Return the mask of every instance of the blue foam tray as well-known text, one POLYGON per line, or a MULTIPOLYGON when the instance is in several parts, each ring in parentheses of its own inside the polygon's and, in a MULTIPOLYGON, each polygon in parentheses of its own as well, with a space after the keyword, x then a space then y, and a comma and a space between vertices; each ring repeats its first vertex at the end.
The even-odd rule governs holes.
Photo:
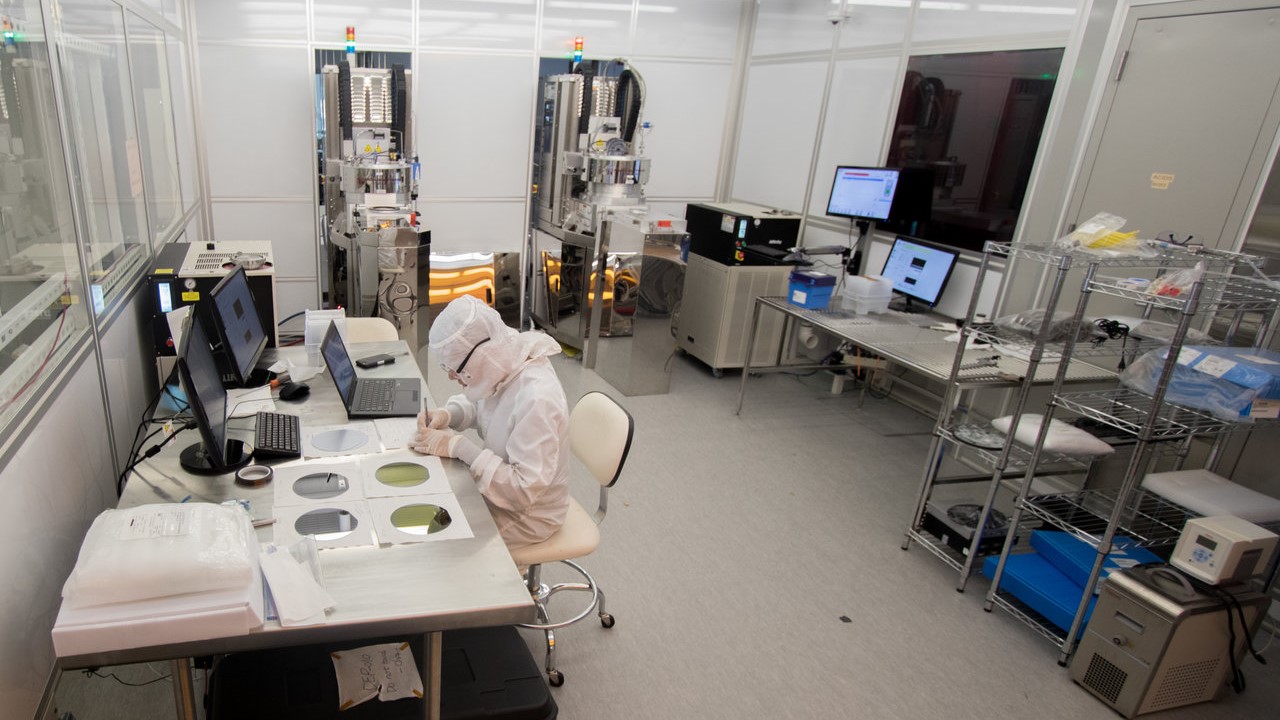
MULTIPOLYGON (((1085 542, 1065 532, 1036 530, 1031 535, 1031 545, 1042 558, 1061 572, 1076 585, 1083 587, 1087 582, 1097 555, 1097 549, 1085 542)), ((1132 538, 1117 536, 1113 540, 1112 549, 1104 563, 1100 577, 1105 577, 1113 570, 1132 567, 1139 564, 1163 562, 1160 558, 1148 550, 1137 545, 1132 538)))
MULTIPOLYGON (((1007 557, 1000 587, 1031 608, 1065 632, 1070 626, 1083 593, 1082 587, 1074 583, 1070 579, 1037 553, 1026 553, 1007 557)), ((999 556, 990 556, 984 560, 982 571, 986 577, 992 578, 999 556)), ((1096 596, 1090 600, 1085 617, 1086 624, 1096 602, 1096 596)))

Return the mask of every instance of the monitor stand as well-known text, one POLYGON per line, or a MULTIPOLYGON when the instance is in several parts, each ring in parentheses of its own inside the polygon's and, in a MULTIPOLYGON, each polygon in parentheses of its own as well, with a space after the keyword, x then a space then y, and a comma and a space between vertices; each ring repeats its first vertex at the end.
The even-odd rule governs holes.
POLYGON ((909 314, 917 314, 927 312, 927 310, 923 308, 914 305, 911 298, 906 296, 899 296, 901 299, 901 305, 898 311, 909 314))
POLYGON ((224 451, 225 466, 220 468, 213 465, 206 450, 203 442, 195 443, 182 450, 180 456, 180 465, 187 472, 198 475, 216 475, 234 471, 249 464, 252 454, 252 448, 242 441, 234 439, 227 439, 224 451))

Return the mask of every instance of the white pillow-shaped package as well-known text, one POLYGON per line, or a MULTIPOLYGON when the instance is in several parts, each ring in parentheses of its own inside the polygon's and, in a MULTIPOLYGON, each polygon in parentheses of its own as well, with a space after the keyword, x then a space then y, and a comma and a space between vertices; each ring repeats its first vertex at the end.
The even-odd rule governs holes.
POLYGON ((94 520, 81 547, 77 562, 63 588, 63 601, 73 608, 248 586, 257 567, 258 544, 249 514, 239 507, 194 502, 178 504, 155 504, 105 511, 94 520))
MULTIPOLYGON (((1067 455, 1080 456, 1101 456, 1114 453, 1113 447, 1087 432, 1056 419, 1051 419, 1043 449, 1067 455)), ((1023 414, 1014 431, 1015 440, 1025 445, 1032 446, 1036 440, 1044 417, 1039 414, 1023 414)), ((1008 435, 1014 416, 1007 416, 990 421, 993 428, 1008 435)))

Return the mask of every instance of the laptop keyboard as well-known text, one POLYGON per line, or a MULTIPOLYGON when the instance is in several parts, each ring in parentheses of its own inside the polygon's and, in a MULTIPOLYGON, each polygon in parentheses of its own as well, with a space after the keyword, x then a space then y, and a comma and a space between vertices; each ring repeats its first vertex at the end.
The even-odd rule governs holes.
POLYGON ((358 391, 358 396, 355 403, 355 408, 362 411, 372 411, 387 410, 392 407, 396 384, 395 380, 366 380, 361 381, 358 391))
POLYGON ((295 415, 273 412, 261 411, 257 413, 254 452, 255 457, 300 457, 300 418, 295 415))

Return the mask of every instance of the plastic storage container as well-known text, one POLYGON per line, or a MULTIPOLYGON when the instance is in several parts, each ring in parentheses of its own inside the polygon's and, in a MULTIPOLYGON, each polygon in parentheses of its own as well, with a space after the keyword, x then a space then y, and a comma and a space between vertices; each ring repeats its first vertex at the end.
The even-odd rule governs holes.
POLYGON ((836 281, 836 277, 823 273, 804 270, 796 270, 791 272, 788 299, 791 304, 810 309, 824 309, 828 307, 836 281))
POLYGON ((880 313, 887 312, 893 290, 891 282, 879 275, 851 275, 845 278, 845 285, 841 295, 841 306, 844 310, 859 314, 880 313))

